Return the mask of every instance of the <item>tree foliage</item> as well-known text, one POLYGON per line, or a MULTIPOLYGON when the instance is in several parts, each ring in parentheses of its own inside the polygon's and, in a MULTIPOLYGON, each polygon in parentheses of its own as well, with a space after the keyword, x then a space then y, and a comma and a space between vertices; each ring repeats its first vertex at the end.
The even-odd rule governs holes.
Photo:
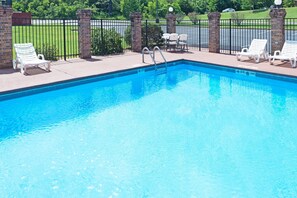
MULTIPOLYGON (((233 8, 237 11, 243 10, 260 9, 265 7, 268 8, 274 3, 274 0, 207 0, 209 1, 201 0, 158 0, 158 7, 157 4, 157 0, 15 0, 13 3, 13 9, 16 11, 31 12, 33 16, 41 18, 76 18, 76 13, 77 9, 88 8, 92 9, 93 13, 93 16, 97 17, 118 16, 123 16, 128 19, 131 12, 140 11, 144 18, 156 18, 158 13, 158 17, 165 17, 169 7, 173 7, 175 13, 184 13, 187 15, 192 12, 195 12, 199 14, 204 14, 208 12, 219 11, 219 12, 227 8, 233 8)), ((295 0, 283 0, 283 7, 289 7, 294 6, 295 0)))

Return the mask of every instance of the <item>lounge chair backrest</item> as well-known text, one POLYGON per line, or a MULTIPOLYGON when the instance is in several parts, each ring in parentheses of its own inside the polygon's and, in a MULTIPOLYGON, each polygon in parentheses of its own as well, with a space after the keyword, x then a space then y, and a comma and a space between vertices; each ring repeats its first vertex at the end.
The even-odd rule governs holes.
POLYGON ((21 59, 22 60, 27 61, 36 60, 38 58, 36 54, 36 52, 34 48, 32 43, 25 43, 23 44, 14 44, 15 49, 17 58, 21 59))
POLYGON ((172 33, 171 35, 170 33, 169 40, 172 41, 177 41, 178 39, 178 34, 174 33, 172 33))
POLYGON ((259 52, 265 50, 266 45, 267 41, 266 39, 253 39, 249 48, 249 51, 252 52, 259 52))
POLYGON ((186 34, 180 34, 179 36, 179 40, 182 41, 187 41, 187 39, 188 35, 186 34))
POLYGON ((282 49, 281 54, 291 55, 290 54, 296 55, 297 51, 297 41, 292 41, 289 40, 285 41, 285 42, 282 49))

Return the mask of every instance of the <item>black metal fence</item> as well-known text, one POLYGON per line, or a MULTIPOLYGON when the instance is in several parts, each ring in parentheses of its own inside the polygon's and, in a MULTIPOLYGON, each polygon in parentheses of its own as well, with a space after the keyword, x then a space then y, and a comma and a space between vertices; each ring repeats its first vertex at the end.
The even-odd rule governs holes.
POLYGON ((104 55, 121 53, 126 51, 131 50, 131 43, 127 42, 127 38, 126 40, 125 37, 131 29, 131 22, 127 20, 107 20, 101 19, 99 20, 91 20, 92 42, 92 55, 104 55))
POLYGON ((235 19, 220 20, 220 53, 233 54, 239 51, 244 47, 248 47, 253 39, 267 39, 267 44, 266 48, 267 52, 271 52, 271 26, 270 19, 243 19, 245 20, 239 19, 235 20, 235 19))
POLYGON ((162 37, 163 33, 166 33, 166 27, 167 29, 166 21, 164 20, 159 20, 159 22, 157 24, 155 20, 143 20, 142 23, 142 47, 147 47, 152 49, 155 46, 164 47, 165 45, 164 40, 162 37))
POLYGON ((78 46, 78 20, 69 20, 63 19, 59 20, 43 19, 26 19, 22 18, 20 19, 14 19, 13 24, 12 30, 13 36, 12 34, 13 43, 33 43, 34 46, 37 52, 45 55, 49 59, 54 60, 72 58, 77 57, 79 53, 78 46))
POLYGON ((297 18, 288 18, 286 19, 285 20, 285 36, 286 40, 292 40, 297 41, 297 18))
MULTIPOLYGON (((65 19, 58 20, 42 19, 14 19, 12 28, 13 34, 12 38, 14 43, 33 43, 38 53, 43 53, 52 60, 73 58, 79 56, 78 29, 78 21, 65 19)), ((253 39, 267 39, 267 51, 271 53, 271 28, 270 19, 246 19, 242 20, 238 19, 220 19, 220 53, 233 54, 239 51, 244 47, 248 47, 253 39)), ((127 20, 102 20, 91 20, 92 40, 92 51, 93 55, 103 55, 120 53, 131 49, 131 22, 127 20), (93 52, 96 45, 100 47, 99 54, 93 52)), ((208 48, 209 35, 208 20, 198 20, 195 24, 189 20, 184 20, 176 24, 176 32, 179 34, 188 34, 188 44, 191 49, 201 50, 208 48)), ((144 33, 142 38, 143 46, 147 46, 151 39, 155 39, 155 36, 150 37, 150 24, 157 26, 161 29, 163 33, 166 33, 166 21, 162 20, 158 23, 152 21, 144 20, 142 23, 144 33)), ((285 20, 285 36, 286 40, 297 40, 297 18, 289 18, 285 20)))
POLYGON ((202 48, 208 48, 209 37, 208 28, 208 20, 197 20, 194 24, 192 21, 188 20, 184 20, 179 23, 176 24, 176 32, 179 34, 187 34, 188 36, 188 46, 191 48, 201 51, 202 48))

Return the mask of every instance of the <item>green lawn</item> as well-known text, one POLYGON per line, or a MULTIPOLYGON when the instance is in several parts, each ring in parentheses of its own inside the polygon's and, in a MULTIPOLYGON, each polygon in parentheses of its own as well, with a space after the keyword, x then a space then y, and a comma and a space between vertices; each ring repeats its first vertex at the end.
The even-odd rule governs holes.
MULTIPOLYGON (((13 43, 32 43, 37 51, 46 55, 46 53, 50 53, 49 57, 55 57, 58 59, 63 59, 65 50, 64 41, 65 40, 66 48, 66 53, 67 57, 75 57, 79 54, 78 43, 78 27, 75 25, 65 25, 65 38, 64 40, 64 34, 63 25, 59 24, 50 24, 48 25, 42 25, 20 26, 13 26, 12 30, 13 32, 13 43)), ((130 47, 126 43, 123 38, 122 46, 125 50, 130 47)), ((15 59, 15 52, 13 49, 13 56, 15 59)))
MULTIPOLYGON (((254 11, 239 11, 239 12, 244 14, 245 19, 259 19, 270 18, 269 15, 269 9, 268 9, 264 11, 258 11, 252 12, 254 11)), ((289 8, 285 8, 287 13, 286 18, 297 18, 297 7, 293 7, 289 8)), ((221 19, 229 19, 231 18, 231 14, 229 13, 221 13, 221 19)), ((205 19, 209 19, 207 18, 207 14, 203 14, 205 15, 201 15, 198 17, 202 20, 205 19)), ((189 18, 187 16, 183 19, 185 20, 189 20, 189 18)))
MULTIPOLYGON (((57 57, 63 57, 65 49, 64 48, 64 37, 63 26, 58 24, 54 24, 50 25, 42 25, 20 26, 13 26, 13 43, 26 43, 28 42, 33 43, 34 47, 40 51, 42 51, 45 46, 51 47, 49 48, 55 49, 57 57)), ((78 35, 77 26, 66 25, 65 30, 66 52, 67 55, 73 55, 78 54, 78 35)))

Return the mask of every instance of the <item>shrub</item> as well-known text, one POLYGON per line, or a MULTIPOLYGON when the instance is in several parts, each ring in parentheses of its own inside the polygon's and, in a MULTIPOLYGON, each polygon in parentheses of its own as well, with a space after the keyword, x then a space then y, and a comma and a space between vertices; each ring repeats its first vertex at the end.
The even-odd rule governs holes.
POLYGON ((232 22, 236 24, 238 26, 242 25, 241 24, 244 20, 244 14, 239 12, 232 12, 231 14, 231 18, 232 22))
POLYGON ((57 49, 56 45, 52 45, 45 43, 46 44, 42 44, 42 46, 36 48, 36 53, 39 54, 43 54, 46 60, 51 60, 55 61, 58 60, 58 47, 57 49))
POLYGON ((183 20, 185 16, 186 15, 182 12, 178 13, 176 15, 176 20, 179 25, 183 20))
POLYGON ((193 24, 197 24, 199 19, 199 16, 196 12, 192 12, 188 14, 189 19, 191 20, 193 24))
MULTIPOLYGON (((163 32, 160 26, 153 24, 148 24, 147 31, 148 46, 146 46, 146 24, 142 25, 142 47, 147 47, 152 48, 155 46, 162 46, 164 42, 164 41, 162 38, 163 32)), ((125 32, 125 40, 128 45, 131 45, 131 27, 128 27, 125 32)))
POLYGON ((103 29, 103 32, 101 32, 101 28, 99 28, 92 31, 92 45, 91 47, 92 55, 102 55, 115 54, 122 53, 123 51, 122 42, 122 38, 120 34, 116 32, 114 28, 112 29, 103 29))

